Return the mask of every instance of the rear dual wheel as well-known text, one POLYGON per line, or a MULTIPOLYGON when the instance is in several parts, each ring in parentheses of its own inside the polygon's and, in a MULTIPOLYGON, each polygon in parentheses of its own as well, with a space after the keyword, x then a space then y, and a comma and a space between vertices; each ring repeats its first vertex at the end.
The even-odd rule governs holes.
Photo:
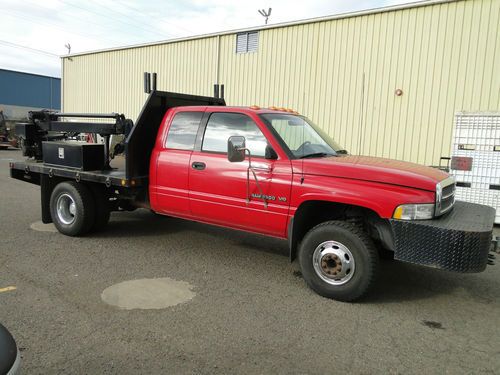
POLYGON ((346 302, 356 300, 365 295, 374 283, 378 268, 378 254, 371 240, 362 229, 352 224, 340 221, 329 221, 316 226, 307 233, 300 245, 298 257, 303 276, 309 287, 322 296, 346 302))
POLYGON ((92 230, 101 229, 106 225, 109 219, 109 203, 104 194, 97 190, 93 191, 86 186, 82 184, 74 182, 62 182, 55 187, 51 195, 50 202, 50 206, 51 216, 54 224, 60 233, 70 236, 80 236, 85 234, 92 230))

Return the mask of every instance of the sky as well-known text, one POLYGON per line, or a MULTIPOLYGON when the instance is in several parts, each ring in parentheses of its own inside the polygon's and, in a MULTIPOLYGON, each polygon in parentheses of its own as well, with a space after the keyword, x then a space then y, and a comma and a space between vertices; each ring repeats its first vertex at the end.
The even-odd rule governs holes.
POLYGON ((73 53, 158 41, 215 32, 264 25, 264 19, 257 10, 272 8, 269 24, 285 22, 411 2, 411 0, 305 0, 296 2, 289 0, 185 0, 150 0, 146 1, 132 0, 0 0, 0 68, 46 75, 60 77, 60 56, 66 54, 69 50, 64 46, 69 43, 73 53))

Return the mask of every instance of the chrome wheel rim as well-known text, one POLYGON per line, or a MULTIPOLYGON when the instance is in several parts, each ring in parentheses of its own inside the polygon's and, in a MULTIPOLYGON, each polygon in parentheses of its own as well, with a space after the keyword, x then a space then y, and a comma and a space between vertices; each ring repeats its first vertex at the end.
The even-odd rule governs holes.
POLYGON ((336 241, 326 241, 317 246, 312 257, 314 269, 317 275, 325 282, 332 285, 342 285, 348 282, 353 277, 355 270, 355 260, 349 249, 341 243, 336 241))
POLYGON ((62 224, 68 225, 72 224, 75 220, 76 216, 76 205, 74 199, 68 194, 62 194, 57 198, 56 208, 58 219, 62 224))

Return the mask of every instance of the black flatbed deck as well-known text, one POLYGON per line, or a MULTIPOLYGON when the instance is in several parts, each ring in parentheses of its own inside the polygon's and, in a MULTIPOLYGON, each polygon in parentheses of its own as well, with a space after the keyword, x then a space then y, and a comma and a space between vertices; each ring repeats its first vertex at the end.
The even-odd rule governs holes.
POLYGON ((114 186, 117 187, 142 187, 147 186, 147 177, 130 179, 126 178, 125 161, 124 157, 116 157, 111 163, 111 170, 82 171, 78 169, 46 164, 42 162, 33 160, 28 160, 21 162, 14 162, 10 163, 11 177, 24 181, 36 184, 40 184, 40 175, 42 174, 51 177, 62 177, 68 179, 73 179, 76 181, 86 181, 105 184, 108 187, 114 186))

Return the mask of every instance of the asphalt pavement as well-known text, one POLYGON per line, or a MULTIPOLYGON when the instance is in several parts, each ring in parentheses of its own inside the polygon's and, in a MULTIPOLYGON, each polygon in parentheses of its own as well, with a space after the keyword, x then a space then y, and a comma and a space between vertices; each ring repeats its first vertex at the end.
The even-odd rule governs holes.
POLYGON ((0 321, 14 334, 22 354, 22 368, 24 374, 227 374, 286 374, 385 373, 423 374, 500 373, 500 265, 490 266, 481 274, 455 274, 393 261, 382 262, 380 280, 369 297, 358 303, 343 303, 319 297, 306 286, 296 265, 288 262, 286 242, 152 214, 146 210, 113 214, 107 231, 81 238, 69 238, 58 233, 33 230, 30 226, 40 220, 39 187, 8 178, 8 161, 22 158, 18 150, 0 151, 0 321), (189 285, 189 298, 183 302, 160 309, 124 309, 102 302, 101 293, 113 285, 141 279, 173 280, 180 285, 189 285))

